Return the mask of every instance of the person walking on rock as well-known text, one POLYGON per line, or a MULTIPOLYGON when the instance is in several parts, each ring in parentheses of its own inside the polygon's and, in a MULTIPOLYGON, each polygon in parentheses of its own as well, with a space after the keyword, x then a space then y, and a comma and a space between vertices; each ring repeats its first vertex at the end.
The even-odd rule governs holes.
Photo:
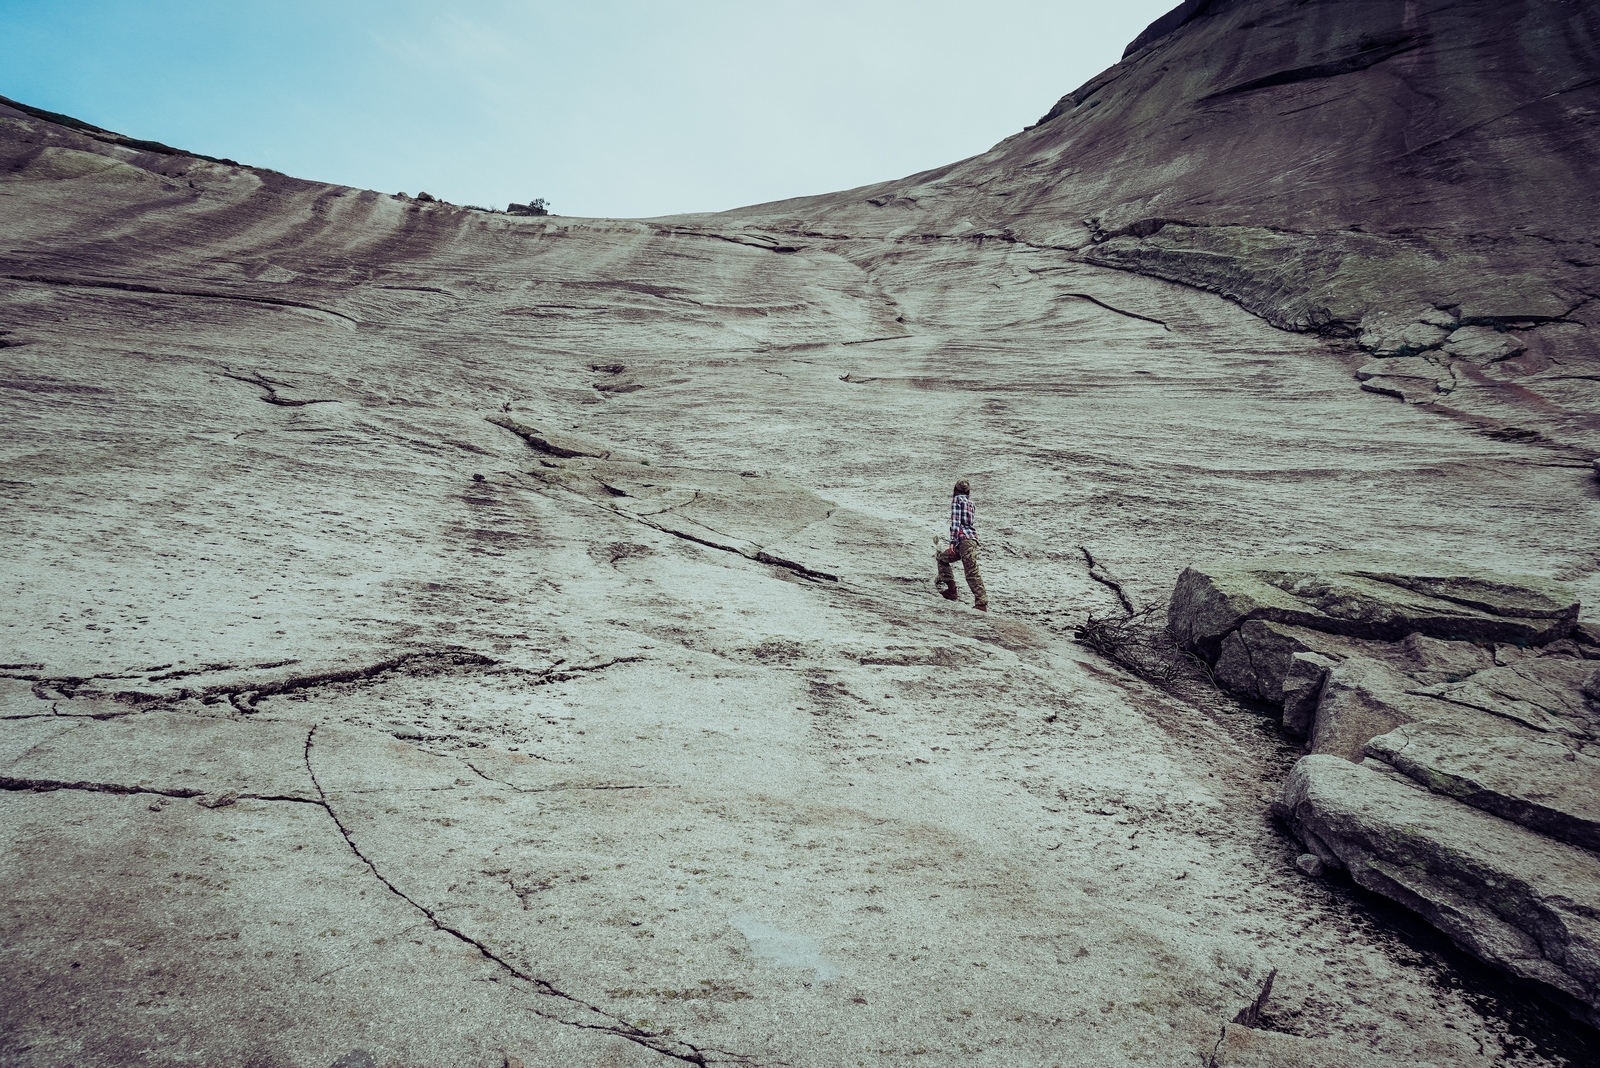
MULTIPOLYGON (((978 556, 979 542, 975 527, 975 510, 971 500, 969 483, 963 479, 955 484, 951 501, 949 535, 955 558, 959 558, 963 566, 966 582, 974 597, 974 607, 981 611, 988 611, 988 601, 985 588, 980 572, 978 556)), ((954 600, 958 597, 950 559, 936 553, 938 568, 937 585, 945 599, 954 600)))

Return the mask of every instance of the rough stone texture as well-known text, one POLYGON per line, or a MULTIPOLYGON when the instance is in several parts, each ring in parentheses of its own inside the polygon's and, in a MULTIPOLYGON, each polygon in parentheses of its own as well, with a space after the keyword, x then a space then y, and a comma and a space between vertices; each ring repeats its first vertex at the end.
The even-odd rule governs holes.
POLYGON ((1304 700, 1303 690, 1313 679, 1305 677, 1315 666, 1328 667, 1342 658, 1363 653, 1368 646, 1307 627, 1282 624, 1255 618, 1246 620, 1222 639, 1215 665, 1215 678, 1231 691, 1242 696, 1274 704, 1286 704, 1292 693, 1304 700))
POLYGON ((1600 719, 1582 696, 1582 687, 1594 670, 1589 663, 1560 656, 1518 657, 1511 663, 1489 668, 1461 679, 1422 687, 1417 692, 1464 708, 1479 709, 1539 731, 1564 733, 1580 739, 1600 738, 1600 719))
POLYGON ((1189 567, 1179 577, 1169 608, 1169 628, 1180 644, 1213 658, 1225 636, 1250 620, 1279 622, 1357 638, 1395 640, 1414 633, 1455 640, 1542 643, 1565 636, 1576 622, 1580 605, 1572 590, 1541 576, 1496 574, 1477 567, 1433 559, 1373 553, 1340 553, 1311 557, 1275 557, 1223 561, 1189 567))
POLYGON ((1456 717, 1407 724, 1366 744, 1366 751, 1434 790, 1569 843, 1600 853, 1600 761, 1559 735, 1519 732, 1497 719, 1456 717))
MULTIPOLYGON (((1083 615, 1124 610, 1084 561, 1148 604, 1192 561, 1227 554, 1389 550, 1551 575, 1600 597, 1592 536, 1600 521, 1588 458, 1510 433, 1497 437, 1354 389, 1347 360, 1318 338, 1284 333, 1219 294, 1139 273, 1181 238, 1256 250, 1213 261, 1247 306, 1286 324, 1357 274, 1385 296, 1422 277, 1462 299, 1485 278, 1513 294, 1530 291, 1503 261, 1576 259, 1586 225, 1436 257, 1430 236, 1348 231, 1380 204, 1359 177, 1396 139, 1369 89, 1357 103, 1383 152, 1351 142, 1344 103, 1267 123, 1255 103, 1336 83, 1267 86, 1200 104, 1214 81, 1300 58, 1339 19, 1380 23, 1400 8, 1358 4, 1266 8, 1260 34, 1206 13, 1111 71, 1068 112, 946 175, 712 217, 627 221, 503 216, 296 179, 0 109, 0 458, 3 470, 0 865, 3 1058, 23 1064, 134 1064, 152 1048, 195 1063, 320 1066, 362 1049, 381 1065, 756 1063, 1195 1065, 1202 1062, 1553 1066, 1556 1054, 1498 1040, 1516 1025, 1321 884, 1302 877, 1260 807, 1297 755, 1231 702, 1166 694, 1071 643, 1083 615), (926 551, 954 475, 974 480, 994 611, 985 618, 933 596, 926 551), (1139 225, 1204 177, 1230 226, 1139 225), (1291 203, 1340 219, 1314 240, 1341 258, 1320 275, 1295 265, 1308 240, 1271 215, 1291 203), (1279 970, 1262 1031, 1227 1023, 1279 970)), ((1552 435, 1592 388, 1571 363, 1587 325, 1508 323, 1526 351, 1458 376, 1451 398, 1538 412, 1552 435)), ((1500 85, 1445 103, 1447 129, 1498 105, 1500 85)), ((1460 65, 1489 39, 1474 26, 1451 47, 1439 62, 1460 65)), ((1557 159, 1582 151, 1582 117, 1569 117, 1557 159)), ((1507 198, 1529 197, 1519 156, 1507 198)), ((1544 73, 1509 91, 1546 93, 1544 73)))
POLYGON ((1325 871, 1325 867, 1321 859, 1314 854, 1307 853, 1300 856, 1296 859, 1296 868, 1309 877, 1316 878, 1322 877, 1325 871))
POLYGON ((1381 661, 1357 656, 1332 667, 1322 685, 1309 736, 1311 752, 1335 754, 1350 759, 1358 759, 1369 740, 1415 718, 1420 701, 1408 694, 1406 677, 1381 661))
POLYGON ((1600 1021, 1600 859, 1429 791, 1380 765, 1356 764, 1331 755, 1311 755, 1298 762, 1286 783, 1282 807, 1298 834, 1319 844, 1322 862, 1337 861, 1359 884, 1402 902, 1482 958, 1565 995, 1576 1010, 1595 1023, 1600 1021))
POLYGON ((1600 850, 1600 763, 1584 749, 1600 735, 1600 705, 1592 701, 1597 671, 1585 651, 1592 634, 1575 622, 1579 606, 1570 592, 1547 580, 1436 567, 1423 560, 1363 558, 1342 554, 1329 558, 1254 560, 1186 569, 1175 587, 1168 620, 1174 636, 1202 654, 1214 649, 1216 681, 1244 697, 1280 706, 1286 732, 1306 739, 1310 755, 1298 762, 1277 808, 1309 851, 1295 865, 1308 875, 1327 865, 1348 867, 1356 881, 1411 908, 1481 958, 1556 990, 1584 1020, 1600 1021, 1600 961, 1592 910, 1600 901, 1600 886, 1583 887, 1600 850), (1428 795, 1395 785, 1414 780, 1428 795))
POLYGON ((1280 687, 1282 695, 1282 724, 1293 737, 1305 738, 1310 736, 1315 727, 1316 711, 1330 672, 1340 661, 1315 653, 1294 653, 1280 687))

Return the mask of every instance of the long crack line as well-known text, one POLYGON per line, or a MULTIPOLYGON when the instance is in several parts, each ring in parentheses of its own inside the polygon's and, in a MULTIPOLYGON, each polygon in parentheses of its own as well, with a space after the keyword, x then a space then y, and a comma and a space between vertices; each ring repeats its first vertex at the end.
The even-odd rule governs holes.
MULTIPOLYGON (((133 690, 106 692, 85 687, 96 678, 125 678, 129 676, 57 677, 9 676, 32 682, 33 694, 41 700, 52 700, 51 689, 64 699, 91 698, 107 699, 130 707, 92 713, 88 718, 105 719, 159 710, 190 698, 210 703, 225 699, 241 714, 255 713, 257 703, 263 698, 329 685, 370 681, 393 671, 406 670, 413 674, 437 673, 449 668, 492 668, 500 665, 497 660, 467 649, 417 649, 366 666, 341 668, 271 680, 219 684, 200 688, 184 687, 164 693, 133 690)), ((255 666, 259 668, 282 666, 300 661, 293 660, 255 666)), ((46 713, 6 717, 0 719, 32 718, 46 713)))
POLYGON ((99 782, 25 778, 0 775, 0 790, 11 791, 51 792, 59 790, 70 790, 128 795, 133 794, 152 794, 177 798, 190 798, 204 795, 206 791, 190 788, 163 789, 151 787, 99 782))
MULTIPOLYGON (((789 570, 809 579, 838 583, 840 579, 837 575, 813 569, 801 564, 774 555, 757 546, 751 553, 734 546, 722 544, 653 522, 643 515, 587 499, 581 494, 568 490, 568 494, 592 508, 632 520, 657 531, 706 547, 730 553, 761 563, 789 570)), ((536 493, 556 500, 555 495, 532 489, 536 493)))
MULTIPOLYGON (((19 777, 0 775, 0 791, 45 793, 65 790, 123 795, 137 795, 146 794, 183 799, 203 797, 216 791, 185 787, 166 789, 150 786, 76 780, 19 777)), ((236 799, 310 804, 325 807, 320 800, 290 795, 238 792, 231 795, 236 799)))
MULTIPOLYGON (((308 775, 320 798, 320 806, 326 811, 352 852, 389 891, 423 914, 435 929, 475 948, 480 954, 515 978, 530 984, 541 994, 560 999, 614 1022, 609 1024, 589 1023, 572 1020, 532 1007, 531 1011, 543 1018, 560 1024, 611 1034, 635 1043, 666 1057, 705 1068, 707 1062, 704 1050, 682 1040, 677 1040, 688 1052, 673 1048, 665 1036, 645 1031, 603 1010, 561 990, 549 982, 526 972, 477 940, 441 920, 436 913, 407 894, 390 881, 360 849, 330 801, 316 774, 310 755, 318 725, 313 725, 307 732, 303 756, 308 775)), ((730 1055, 745 1063, 752 1063, 746 1056, 730 1055)))

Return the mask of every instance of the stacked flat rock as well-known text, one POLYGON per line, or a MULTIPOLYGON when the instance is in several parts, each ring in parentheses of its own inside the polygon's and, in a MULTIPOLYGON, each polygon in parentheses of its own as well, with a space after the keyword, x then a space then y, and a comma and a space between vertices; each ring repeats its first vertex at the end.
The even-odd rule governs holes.
POLYGON ((1224 637, 1250 619, 1299 625, 1350 637, 1396 640, 1414 632, 1454 640, 1542 643, 1567 635, 1576 623, 1579 605, 1571 590, 1540 576, 1502 574, 1414 557, 1367 553, 1338 553, 1315 556, 1282 556, 1241 560, 1185 569, 1177 582, 1169 618, 1174 636, 1188 647, 1212 653, 1224 637))
POLYGON ((1174 639, 1213 663, 1217 680, 1236 695, 1281 708, 1284 727, 1310 749, 1290 774, 1278 812, 1322 867, 1347 870, 1356 883, 1408 906, 1477 957, 1544 986, 1581 1019, 1600 1024, 1600 796, 1600 647, 1593 629, 1578 623, 1579 603, 1571 590, 1539 576, 1500 574, 1410 558, 1355 553, 1242 560, 1188 568, 1179 578, 1168 613, 1174 639))

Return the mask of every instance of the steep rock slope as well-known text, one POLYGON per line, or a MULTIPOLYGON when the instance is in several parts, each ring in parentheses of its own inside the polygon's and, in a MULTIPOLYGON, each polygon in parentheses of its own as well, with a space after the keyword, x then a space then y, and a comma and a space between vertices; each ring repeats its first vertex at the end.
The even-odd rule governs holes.
POLYGON ((1062 99, 1037 125, 962 163, 851 192, 729 213, 803 231, 914 240, 923 235, 1003 240, 1073 251, 1073 259, 1157 276, 1220 293, 1277 326, 1352 340, 1352 347, 1376 358, 1417 357, 1408 365, 1377 363, 1366 373, 1372 388, 1462 414, 1500 433, 1555 440, 1592 456, 1600 449, 1600 344, 1595 329, 1600 287, 1600 224, 1591 193, 1600 177, 1600 8, 1576 0, 1421 2, 1415 0, 1211 0, 1185 4, 1134 43, 1122 61, 1062 99))
POLYGON ((966 1063, 981 1055, 1007 1064, 1559 1064, 1561 1025, 1497 1011, 1442 957, 1370 921, 1333 887, 1303 879, 1263 810, 1298 751, 1235 703, 1169 695, 1067 641, 1081 616, 1149 602, 1198 556, 1355 548, 1455 554, 1488 568, 1548 575, 1600 597, 1599 512, 1585 463, 1361 392, 1320 340, 1283 332, 1204 290, 1084 261, 1076 248, 974 238, 970 228, 834 233, 827 204, 791 228, 719 217, 631 222, 501 217, 208 161, 14 109, 0 110, 0 427, 3 637, 0 719, 6 1056, 23 1064, 195 1062, 271 1065, 379 1064, 966 1063), (928 549, 956 474, 976 484, 994 612, 985 617, 933 597, 928 549), (1230 1025, 1277 968, 1264 1013, 1230 1025))

